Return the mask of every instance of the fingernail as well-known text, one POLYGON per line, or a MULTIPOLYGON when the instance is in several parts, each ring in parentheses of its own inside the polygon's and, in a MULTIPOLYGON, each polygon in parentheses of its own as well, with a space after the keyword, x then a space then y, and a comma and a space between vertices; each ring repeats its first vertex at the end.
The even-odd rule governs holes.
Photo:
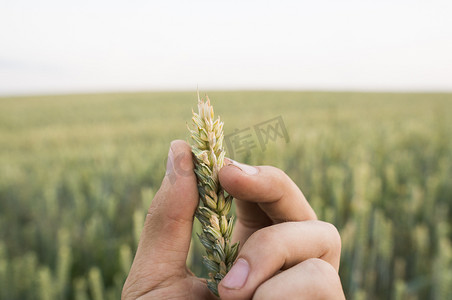
POLYGON ((172 151, 171 146, 168 153, 168 155, 166 169, 166 173, 165 173, 166 175, 170 174, 173 170, 173 156, 174 156, 172 151))
POLYGON ((258 173, 258 169, 252 166, 240 163, 235 161, 231 159, 228 159, 230 163, 226 164, 228 165, 232 165, 231 164, 237 167, 247 174, 250 175, 254 175, 258 173))
POLYGON ((249 272, 250 267, 248 263, 245 259, 241 258, 237 260, 237 261, 230 270, 221 282, 222 283, 220 284, 229 289, 239 289, 243 287, 247 279, 249 272))

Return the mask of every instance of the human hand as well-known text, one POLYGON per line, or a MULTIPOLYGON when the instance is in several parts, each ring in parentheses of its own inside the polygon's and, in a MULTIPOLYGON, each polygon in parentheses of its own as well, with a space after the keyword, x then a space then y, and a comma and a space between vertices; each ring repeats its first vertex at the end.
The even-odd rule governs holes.
MULTIPOLYGON (((232 239, 240 240, 242 245, 235 265, 218 286, 221 299, 344 299, 338 273, 340 250, 340 237, 333 225, 315 220, 316 216, 301 192, 285 173, 276 168, 265 166, 253 167, 227 161, 228 165, 222 168, 219 175, 220 181, 225 190, 236 198, 237 211, 237 220, 232 239)), ((182 141, 175 141, 171 144, 168 160, 167 173, 149 208, 135 258, 122 292, 122 299, 217 299, 208 289, 204 279, 196 278, 185 265, 189 248, 194 214, 198 204, 198 194, 190 146, 182 141)))

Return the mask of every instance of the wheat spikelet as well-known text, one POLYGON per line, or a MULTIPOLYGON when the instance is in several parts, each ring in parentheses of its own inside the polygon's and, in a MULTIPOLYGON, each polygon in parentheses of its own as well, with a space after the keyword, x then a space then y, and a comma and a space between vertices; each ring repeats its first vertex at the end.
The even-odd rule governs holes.
POLYGON ((207 96, 205 101, 201 100, 198 93, 198 113, 193 112, 192 120, 194 127, 192 131, 189 127, 194 144, 192 148, 195 164, 195 171, 197 178, 200 203, 195 215, 202 225, 202 233, 197 235, 206 251, 206 256, 204 256, 204 263, 209 271, 209 278, 207 281, 209 289, 218 296, 218 292, 217 287, 219 283, 230 269, 237 256, 238 248, 238 243, 231 245, 230 239, 233 227, 233 217, 228 216, 232 203, 232 196, 226 194, 219 183, 218 176, 218 172, 224 164, 225 151, 223 145, 224 136, 223 131, 223 122, 218 118, 214 121, 214 111, 207 96))

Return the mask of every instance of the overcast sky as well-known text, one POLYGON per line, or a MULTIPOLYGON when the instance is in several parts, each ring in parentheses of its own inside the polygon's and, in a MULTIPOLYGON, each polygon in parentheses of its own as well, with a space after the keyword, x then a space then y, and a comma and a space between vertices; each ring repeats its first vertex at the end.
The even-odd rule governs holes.
POLYGON ((336 1, 268 1, 164 0, 160 1, 140 0, 121 1, 103 0, 64 1, 60 0, 0 0, 0 94, 47 93, 100 91, 167 90, 181 89, 186 90, 240 89, 354 90, 415 90, 452 91, 452 1, 425 0, 336 1))

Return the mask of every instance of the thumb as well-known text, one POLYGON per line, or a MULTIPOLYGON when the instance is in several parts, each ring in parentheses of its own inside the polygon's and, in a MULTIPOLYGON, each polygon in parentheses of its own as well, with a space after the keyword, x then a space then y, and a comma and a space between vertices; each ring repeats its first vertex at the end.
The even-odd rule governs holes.
POLYGON ((198 195, 196 179, 193 169, 192 155, 190 146, 185 141, 177 140, 171 143, 168 155, 167 170, 160 189, 156 194, 148 211, 135 258, 130 273, 141 274, 152 274, 152 278, 158 280, 158 276, 167 276, 169 272, 185 272, 186 260, 190 244, 194 213, 198 204, 198 195), (170 263, 172 268, 167 268, 170 263))

